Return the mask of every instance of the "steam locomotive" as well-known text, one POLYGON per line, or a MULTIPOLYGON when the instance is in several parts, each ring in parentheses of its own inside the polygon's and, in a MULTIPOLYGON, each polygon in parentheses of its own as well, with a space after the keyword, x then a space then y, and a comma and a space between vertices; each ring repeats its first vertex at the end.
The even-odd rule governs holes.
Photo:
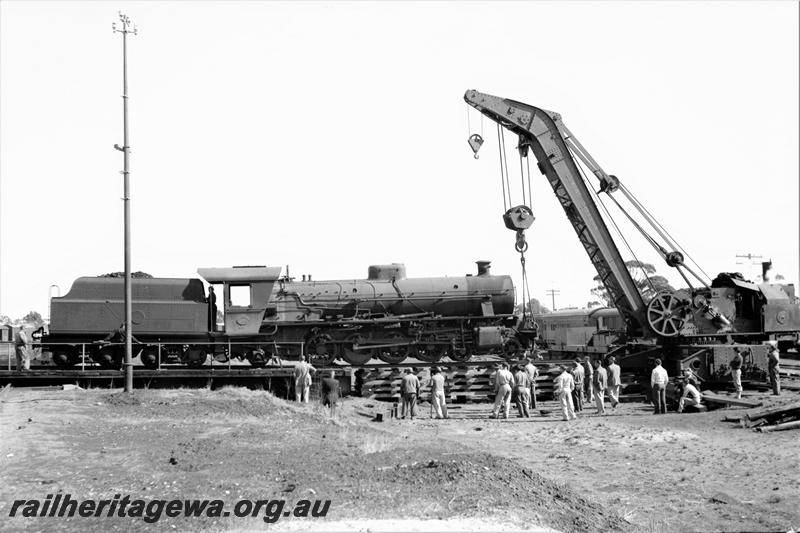
MULTIPOLYGON (((281 268, 257 266, 198 269, 198 274, 217 291, 206 293, 202 279, 152 278, 132 279, 132 350, 146 367, 157 367, 163 363, 180 363, 194 367, 205 365, 210 357, 222 362, 234 358, 247 361, 254 366, 263 366, 274 358, 293 359, 305 354, 317 363, 328 364, 339 358, 353 365, 361 365, 375 357, 389 363, 398 363, 409 357, 432 363, 445 357, 463 362, 477 351, 516 355, 528 340, 516 327, 514 286, 509 275, 491 276, 489 262, 478 260, 478 274, 454 277, 407 278, 404 264, 370 265, 367 279, 311 281, 311 275, 301 281, 281 275, 281 268), (217 310, 216 295, 219 291, 223 304, 217 310)), ((51 321, 48 334, 42 337, 43 350, 51 352, 54 364, 69 367, 89 359, 105 367, 118 368, 124 356, 123 279, 106 277, 83 277, 76 280, 67 295, 51 299, 51 321)))

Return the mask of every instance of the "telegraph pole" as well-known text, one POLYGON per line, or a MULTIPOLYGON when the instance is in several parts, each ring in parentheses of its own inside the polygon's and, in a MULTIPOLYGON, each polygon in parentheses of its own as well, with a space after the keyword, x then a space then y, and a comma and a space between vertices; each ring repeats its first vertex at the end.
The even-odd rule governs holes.
MULTIPOLYGON (((748 253, 746 254, 737 254, 736 257, 737 259, 736 264, 738 265, 743 264, 747 264, 742 261, 737 260, 739 259, 751 261, 750 266, 762 265, 760 261, 753 262, 753 260, 759 260, 764 257, 760 255, 756 255, 752 253, 748 253)), ((751 272, 752 274, 752 267, 751 272)))
POLYGON ((119 17, 121 24, 121 29, 117 29, 117 23, 112 23, 113 32, 122 34, 123 44, 123 121, 124 129, 123 146, 113 145, 116 149, 123 152, 124 160, 124 167, 122 172, 124 179, 124 257, 125 269, 124 292, 124 317, 125 357, 124 361, 125 375, 125 392, 132 392, 133 385, 132 343, 131 339, 132 331, 132 310, 130 228, 129 159, 130 148, 128 134, 128 105, 127 82, 127 36, 130 32, 136 36, 137 30, 135 26, 131 27, 130 18, 119 12, 119 17))
POLYGON ((554 289, 549 289, 545 292, 552 297, 552 305, 553 309, 551 310, 555 311, 556 310, 555 305, 555 295, 556 295, 560 294, 560 290, 554 289))

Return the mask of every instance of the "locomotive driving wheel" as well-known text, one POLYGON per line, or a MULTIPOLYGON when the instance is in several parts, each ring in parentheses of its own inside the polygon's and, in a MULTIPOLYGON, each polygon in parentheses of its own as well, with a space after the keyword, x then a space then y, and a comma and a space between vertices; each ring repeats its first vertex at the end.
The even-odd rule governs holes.
POLYGON ((399 344, 396 346, 388 346, 377 349, 377 356, 386 363, 395 364, 400 363, 408 357, 408 351, 407 340, 405 336, 400 333, 395 332, 387 335, 385 341, 382 341, 381 344, 399 344))
POLYGON ((446 350, 441 347, 434 344, 421 344, 416 346, 416 348, 413 352, 413 356, 421 361, 429 363, 435 363, 442 359, 446 354, 446 350))
POLYGON ((329 365, 337 358, 337 345, 333 342, 333 338, 328 334, 320 333, 312 336, 307 342, 306 347, 306 352, 312 364, 329 365))
POLYGON ((365 336, 359 333, 355 333, 347 337, 343 346, 342 356, 344 360, 353 365, 362 365, 366 363, 372 358, 373 354, 371 349, 359 349, 360 345, 364 344, 368 340, 365 336))
POLYGON ((657 294, 648 305, 647 310, 647 319, 650 326, 656 333, 662 336, 669 337, 678 335, 683 327, 685 321, 683 311, 685 306, 684 302, 669 291, 662 291, 657 294))

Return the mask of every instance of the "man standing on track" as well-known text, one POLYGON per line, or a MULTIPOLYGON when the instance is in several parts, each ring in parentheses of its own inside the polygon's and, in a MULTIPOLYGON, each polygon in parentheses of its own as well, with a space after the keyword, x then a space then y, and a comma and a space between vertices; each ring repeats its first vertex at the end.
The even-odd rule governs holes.
POLYGON ((300 360, 294 368, 295 388, 295 397, 297 402, 308 403, 309 401, 309 395, 312 378, 311 374, 316 372, 316 369, 310 364, 306 362, 306 357, 301 355, 300 360))
POLYGON ((615 408, 619 401, 619 395, 621 387, 621 369, 616 363, 615 359, 612 355, 608 360, 609 363, 607 369, 607 388, 611 401, 612 408, 615 408))
POLYGON ((401 416, 404 420, 408 414, 410 417, 413 421, 415 413, 417 400, 419 396, 420 388, 420 381, 413 373, 411 368, 406 368, 405 373, 401 381, 401 395, 402 397, 401 416))
POLYGON ((508 363, 502 362, 495 375, 494 386, 496 394, 495 402, 492 414, 492 418, 499 418, 499 413, 502 407, 504 411, 504 418, 508 420, 511 401, 511 394, 514 383, 514 379, 508 368, 508 363))

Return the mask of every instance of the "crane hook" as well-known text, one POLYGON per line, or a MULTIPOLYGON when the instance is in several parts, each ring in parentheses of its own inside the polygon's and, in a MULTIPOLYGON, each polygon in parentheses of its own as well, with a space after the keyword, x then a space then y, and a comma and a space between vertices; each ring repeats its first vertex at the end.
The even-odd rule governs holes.
POLYGON ((483 138, 478 134, 472 134, 468 139, 468 143, 474 154, 474 158, 479 159, 478 152, 484 142, 483 138))

